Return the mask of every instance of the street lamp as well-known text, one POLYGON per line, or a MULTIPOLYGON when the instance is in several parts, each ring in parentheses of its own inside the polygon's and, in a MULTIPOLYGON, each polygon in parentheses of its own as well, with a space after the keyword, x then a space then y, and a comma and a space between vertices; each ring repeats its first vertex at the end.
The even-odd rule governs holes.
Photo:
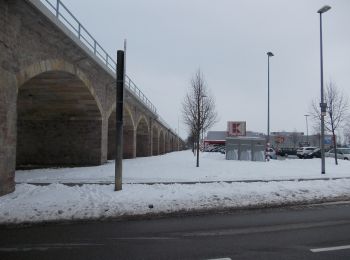
POLYGON ((275 55, 271 52, 267 52, 268 60, 268 110, 267 127, 267 143, 270 143, 270 89, 270 67, 269 65, 270 61, 270 57, 272 57, 275 55))
POLYGON ((201 102, 202 100, 202 139, 203 149, 204 147, 204 121, 203 123, 204 117, 204 98, 208 97, 206 95, 202 95, 201 98, 202 98, 201 102))
POLYGON ((308 116, 310 115, 306 114, 303 116, 305 116, 306 122, 307 138, 307 142, 309 146, 309 141, 308 126, 308 116))
POLYGON ((331 9, 331 7, 326 5, 320 9, 316 12, 320 14, 320 61, 321 81, 321 100, 320 104, 321 112, 321 174, 325 174, 325 166, 324 137, 324 116, 326 116, 326 111, 327 105, 324 101, 323 84, 323 55, 322 34, 322 14, 326 12, 331 9))

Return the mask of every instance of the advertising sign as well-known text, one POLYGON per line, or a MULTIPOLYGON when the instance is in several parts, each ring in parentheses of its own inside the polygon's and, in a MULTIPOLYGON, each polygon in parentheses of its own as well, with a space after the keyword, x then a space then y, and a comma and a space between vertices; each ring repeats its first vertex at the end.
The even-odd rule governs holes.
POLYGON ((332 145, 332 136, 324 136, 324 144, 327 145, 332 145))
POLYGON ((245 136, 246 134, 246 122, 244 121, 229 121, 228 124, 228 135, 231 136, 245 136))

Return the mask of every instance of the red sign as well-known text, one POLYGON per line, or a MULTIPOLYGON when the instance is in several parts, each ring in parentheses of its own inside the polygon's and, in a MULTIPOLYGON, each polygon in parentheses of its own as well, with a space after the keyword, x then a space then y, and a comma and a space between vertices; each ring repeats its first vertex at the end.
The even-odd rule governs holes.
POLYGON ((246 122, 244 121, 232 121, 228 122, 228 130, 229 136, 245 136, 246 134, 246 122))

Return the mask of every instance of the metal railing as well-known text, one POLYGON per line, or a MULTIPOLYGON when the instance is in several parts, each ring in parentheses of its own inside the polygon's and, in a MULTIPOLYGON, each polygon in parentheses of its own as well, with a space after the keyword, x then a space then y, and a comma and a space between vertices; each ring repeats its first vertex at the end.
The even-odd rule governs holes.
POLYGON ((171 132, 176 135, 177 135, 177 134, 176 130, 172 129, 168 123, 166 123, 166 122, 162 117, 158 115, 158 116, 157 120, 166 128, 171 132))
MULTIPOLYGON (((63 23, 79 40, 81 42, 97 57, 105 64, 107 68, 115 74, 117 65, 114 60, 95 39, 85 28, 79 21, 60 0, 40 0, 56 17, 59 21, 63 23)), ((144 104, 154 113, 157 115, 157 111, 156 108, 130 78, 126 74, 125 83, 126 87, 144 104)))

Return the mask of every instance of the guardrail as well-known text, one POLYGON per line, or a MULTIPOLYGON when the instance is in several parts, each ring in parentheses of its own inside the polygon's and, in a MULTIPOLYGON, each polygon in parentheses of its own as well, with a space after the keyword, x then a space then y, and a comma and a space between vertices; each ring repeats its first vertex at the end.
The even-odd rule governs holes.
MULTIPOLYGON (((60 21, 81 41, 89 50, 105 64, 108 69, 115 73, 117 65, 114 60, 95 39, 85 28, 80 22, 60 0, 40 0, 56 17, 60 21)), ((154 113, 157 115, 157 109, 129 77, 126 74, 125 82, 125 86, 144 104, 154 113)))

